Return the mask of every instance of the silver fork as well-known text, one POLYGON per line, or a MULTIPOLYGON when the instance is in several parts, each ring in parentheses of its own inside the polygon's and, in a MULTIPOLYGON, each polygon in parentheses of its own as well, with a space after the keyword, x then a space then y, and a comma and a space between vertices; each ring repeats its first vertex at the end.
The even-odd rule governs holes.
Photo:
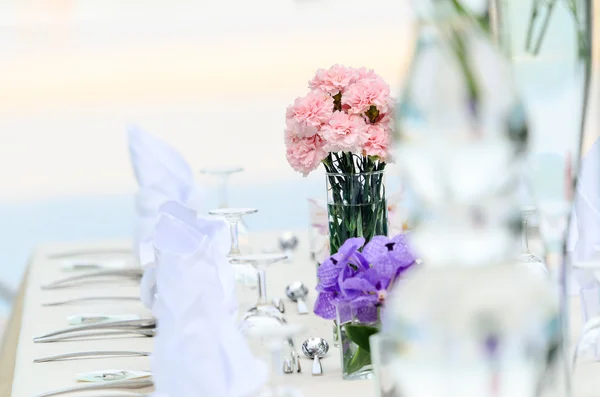
MULTIPOLYGON (((90 384, 73 386, 54 390, 35 395, 34 397, 46 397, 83 391, 122 389, 139 389, 152 386, 154 382, 150 379, 146 380, 134 380, 114 381, 103 383, 92 383, 90 384)), ((124 396, 131 396, 131 394, 124 394, 124 396)), ((133 396, 137 396, 134 393, 133 396)), ((141 396, 145 396, 143 393, 141 396)))
POLYGON ((150 352, 138 351, 112 351, 108 350, 106 351, 94 351, 78 352, 59 354, 41 357, 34 359, 34 363, 41 363, 55 361, 59 361, 71 359, 94 357, 114 357, 118 356, 123 357, 135 357, 150 356, 151 354, 150 352))
POLYGON ((73 298, 65 300, 49 302, 45 302, 40 305, 45 306, 56 306, 69 304, 74 303, 93 301, 107 301, 122 300, 139 301, 140 298, 136 296, 92 296, 88 297, 73 298))
POLYGON ((95 330, 81 333, 73 334, 63 335, 52 337, 35 338, 34 341, 36 343, 45 343, 56 342, 69 339, 74 339, 92 337, 102 336, 125 335, 129 334, 133 335, 149 337, 154 337, 156 333, 155 329, 131 329, 124 328, 120 329, 115 329, 95 330))
POLYGON ((91 279, 107 277, 120 277, 138 279, 142 277, 143 272, 141 268, 127 268, 129 269, 106 270, 99 271, 63 278, 41 286, 42 289, 52 289, 64 287, 66 285, 91 279))
POLYGON ((54 253, 47 255, 47 259, 58 259, 74 257, 80 256, 103 255, 131 255, 134 251, 130 248, 91 248, 89 249, 77 249, 65 251, 54 253))
POLYGON ((75 333, 83 331, 98 330, 106 329, 108 330, 112 329, 125 330, 135 330, 154 329, 156 326, 156 320, 152 318, 148 319, 115 321, 102 323, 88 324, 70 327, 51 332, 34 338, 34 342, 37 339, 42 339, 71 333, 75 333))

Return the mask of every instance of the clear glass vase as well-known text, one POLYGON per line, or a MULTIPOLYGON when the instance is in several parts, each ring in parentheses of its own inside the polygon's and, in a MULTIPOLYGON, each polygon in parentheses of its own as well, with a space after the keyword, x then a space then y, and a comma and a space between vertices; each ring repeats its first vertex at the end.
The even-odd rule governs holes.
POLYGON ((348 238, 359 237, 364 237, 367 242, 375 235, 388 235, 387 205, 385 193, 384 170, 371 172, 357 173, 326 173, 328 197, 327 201, 330 245, 330 253, 334 254, 348 238))
POLYGON ((347 380, 364 379, 371 379, 373 370, 370 349, 370 345, 369 338, 378 332, 380 327, 378 309, 374 307, 364 308, 359 309, 347 303, 341 303, 336 306, 337 317, 336 321, 339 338, 339 343, 342 373, 343 378, 347 380))
POLYGON ((400 342, 391 334, 382 332, 370 336, 370 343, 371 355, 374 379, 375 397, 401 397, 401 393, 394 377, 394 368, 393 368, 395 353, 399 350, 400 342))
POLYGON ((546 264, 556 263, 557 268, 548 269, 559 279, 563 262, 563 249, 583 141, 583 130, 589 94, 591 52, 591 30, 592 0, 493 0, 490 4, 491 10, 490 14, 495 16, 493 33, 501 48, 510 59, 517 86, 526 108, 530 127, 528 165, 526 174, 540 218, 541 234, 547 255, 561 258, 546 264))

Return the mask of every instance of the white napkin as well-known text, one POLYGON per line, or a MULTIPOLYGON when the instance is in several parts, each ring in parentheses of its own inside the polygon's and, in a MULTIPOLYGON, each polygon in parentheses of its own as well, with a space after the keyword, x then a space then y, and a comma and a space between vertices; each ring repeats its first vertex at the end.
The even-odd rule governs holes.
POLYGON ((135 199, 136 203, 137 221, 134 234, 134 242, 136 247, 142 239, 146 238, 153 228, 161 205, 170 200, 178 201, 199 210, 200 195, 195 183, 192 169, 182 156, 173 148, 163 141, 134 126, 130 126, 128 130, 129 151, 134 172, 140 188, 135 199))
POLYGON ((193 212, 177 203, 169 202, 163 208, 154 232, 153 245, 156 255, 156 276, 158 292, 152 311, 159 324, 152 357, 156 396, 175 397, 217 396, 222 397, 240 397, 250 395, 258 390, 266 381, 267 373, 264 364, 253 357, 231 314, 230 302, 232 291, 227 290, 234 282, 234 276, 226 257, 229 247, 227 228, 221 221, 191 217, 193 212))
POLYGON ((165 189, 164 191, 170 195, 174 193, 183 195, 184 200, 190 194, 193 181, 193 172, 183 157, 173 148, 163 141, 149 134, 135 126, 129 126, 128 131, 129 148, 133 168, 138 182, 141 187, 156 185, 163 185, 166 176, 166 180, 173 180, 180 183, 175 183, 171 186, 174 190, 165 189))
POLYGON ((140 264, 144 267, 144 273, 141 284, 141 300, 150 309, 156 292, 155 279, 154 258, 151 243, 141 246, 143 240, 148 239, 153 230, 162 205, 169 201, 176 201, 198 207, 196 202, 199 198, 198 191, 194 183, 193 172, 183 157, 174 149, 166 143, 134 126, 129 126, 128 131, 129 151, 134 172, 140 188, 135 198, 137 216, 134 228, 134 246, 139 255, 138 259, 140 264))
MULTIPOLYGON (((571 256, 573 264, 594 260, 600 260, 600 251, 597 250, 600 245, 600 139, 597 139, 590 150, 582 160, 580 173, 574 201, 574 210, 572 224, 577 226, 571 228, 569 236, 569 245, 572 249, 571 256)), ((580 292, 583 320, 587 323, 600 314, 600 290, 598 282, 591 270, 574 269, 574 274, 580 287, 580 292)), ((600 349, 594 344, 590 344, 590 340, 598 340, 597 336, 587 336, 583 335, 581 339, 589 341, 579 348, 584 350, 593 349, 596 359, 600 360, 600 349)))
MULTIPOLYGON (((228 225, 222 220, 199 217, 196 211, 184 205, 174 201, 168 201, 159 208, 159 214, 168 216, 180 222, 197 235, 211 234, 212 243, 219 254, 222 253, 223 259, 219 255, 215 260, 219 268, 221 285, 226 294, 226 305, 234 320, 237 315, 238 304, 235 294, 235 274, 233 268, 226 258, 230 248, 230 237, 228 225)), ((139 248, 140 263, 145 269, 141 284, 141 300, 147 308, 152 308, 157 291, 156 278, 156 259, 154 246, 155 242, 156 229, 153 234, 141 242, 139 248)))

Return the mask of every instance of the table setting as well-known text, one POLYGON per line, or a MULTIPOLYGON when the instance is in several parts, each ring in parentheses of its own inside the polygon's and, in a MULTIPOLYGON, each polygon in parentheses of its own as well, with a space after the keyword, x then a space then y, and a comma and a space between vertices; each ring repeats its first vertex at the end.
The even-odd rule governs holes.
POLYGON ((248 226, 249 219, 260 223, 262 209, 244 206, 244 196, 231 200, 228 187, 246 172, 232 157, 226 167, 206 164, 198 171, 168 142, 133 124, 126 128, 129 153, 138 190, 132 199, 137 217, 129 240, 40 245, 32 254, 22 292, 18 335, 13 342, 14 358, 10 397, 88 396, 103 397, 300 397, 304 396, 445 397, 583 397, 600 396, 600 254, 598 176, 600 140, 585 154, 582 150, 590 80, 592 2, 585 0, 529 2, 527 13, 513 1, 414 0, 413 5, 417 30, 412 65, 401 88, 395 90, 373 69, 336 64, 316 69, 303 95, 292 100, 281 117, 283 153, 290 167, 304 177, 316 171, 324 175, 322 196, 298 198, 307 202, 306 229, 259 232, 248 226), (216 182, 217 208, 206 208, 198 178, 216 182), (401 190, 392 192, 389 178, 401 179, 401 190), (394 162, 401 175, 389 176, 388 166, 394 162))

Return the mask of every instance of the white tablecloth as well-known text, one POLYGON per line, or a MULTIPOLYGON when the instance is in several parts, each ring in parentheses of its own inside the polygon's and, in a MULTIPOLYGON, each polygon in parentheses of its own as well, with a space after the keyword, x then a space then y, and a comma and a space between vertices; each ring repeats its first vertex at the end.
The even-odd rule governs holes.
MULTIPOLYGON (((106 242, 89 244, 54 244, 40 247, 32 257, 23 302, 22 320, 16 355, 12 392, 12 397, 32 397, 42 392, 75 384, 74 376, 78 373, 106 369, 149 369, 149 358, 100 358, 35 364, 32 359, 42 356, 61 353, 94 350, 152 350, 152 339, 132 337, 50 343, 33 343, 33 337, 67 326, 66 316, 77 313, 118 314, 134 313, 147 318, 150 314, 139 302, 117 302, 91 303, 50 307, 40 306, 42 302, 85 296, 104 295, 138 296, 138 287, 132 282, 122 281, 109 284, 86 284, 55 290, 41 290, 39 285, 69 275, 60 269, 61 259, 51 259, 52 255, 73 251, 85 251, 97 249, 125 249, 129 244, 125 242, 106 242)), ((287 375, 286 380, 300 388, 306 396, 314 397, 336 395, 364 397, 375 395, 372 381, 345 381, 341 380, 339 352, 332 344, 332 326, 330 321, 323 320, 313 315, 296 316, 294 303, 286 300, 287 308, 286 313, 289 323, 301 322, 309 327, 306 336, 322 336, 330 342, 331 348, 328 356, 323 360, 324 376, 315 378, 310 375, 310 362, 303 358, 304 373, 287 375)), ((306 236, 302 234, 300 246, 292 262, 274 265, 268 271, 268 286, 270 297, 284 297, 285 284, 295 280, 302 280, 312 289, 315 283, 315 264, 307 258, 306 236)), ((600 396, 600 363, 582 363, 575 372, 574 385, 576 397, 600 396)), ((251 242, 255 252, 276 247, 276 233, 251 235, 251 242)), ((578 299, 573 297, 571 339, 575 339, 581 325, 578 299)), ((241 311, 255 303, 257 293, 240 287, 239 294, 241 311)), ((308 304, 311 308, 315 295, 312 290, 308 304)))
MULTIPOLYGON (((151 314, 138 302, 128 301, 78 304, 50 307, 42 307, 40 303, 83 296, 113 295, 136 296, 139 288, 131 281, 121 281, 108 284, 86 284, 55 290, 41 290, 40 285, 69 275, 60 269, 61 260, 48 258, 61 252, 116 248, 127 248, 127 243, 111 243, 83 244, 56 244, 39 247, 30 264, 28 285, 24 298, 24 308, 16 360, 12 392, 12 397, 31 397, 42 392, 75 384, 74 377, 76 373, 109 369, 134 369, 143 370, 149 368, 149 358, 104 358, 42 363, 32 363, 35 357, 70 352, 97 350, 152 350, 152 338, 125 337, 117 338, 49 343, 33 343, 33 337, 68 326, 66 316, 79 313, 118 314, 134 313, 146 318, 151 314)), ((330 352, 322 362, 325 374, 319 378, 310 375, 311 361, 302 357, 303 373, 286 375, 285 379, 301 388, 306 396, 327 396, 334 392, 347 395, 365 396, 374 395, 372 381, 341 381, 339 351, 332 344, 332 322, 323 320, 313 315, 298 316, 294 303, 286 299, 286 317, 290 323, 303 323, 309 328, 305 336, 322 336, 330 342, 330 352)), ((267 271, 268 291, 271 297, 285 297, 285 284, 300 279, 312 290, 307 304, 312 308, 316 276, 315 264, 308 259, 307 238, 302 236, 302 243, 292 262, 274 265, 267 271)), ((251 237, 251 242, 256 252, 275 247, 277 234, 268 233, 251 237)), ((258 292, 239 287, 238 292, 241 313, 256 302, 258 292)), ((306 338, 302 337, 297 340, 298 346, 306 338)))

